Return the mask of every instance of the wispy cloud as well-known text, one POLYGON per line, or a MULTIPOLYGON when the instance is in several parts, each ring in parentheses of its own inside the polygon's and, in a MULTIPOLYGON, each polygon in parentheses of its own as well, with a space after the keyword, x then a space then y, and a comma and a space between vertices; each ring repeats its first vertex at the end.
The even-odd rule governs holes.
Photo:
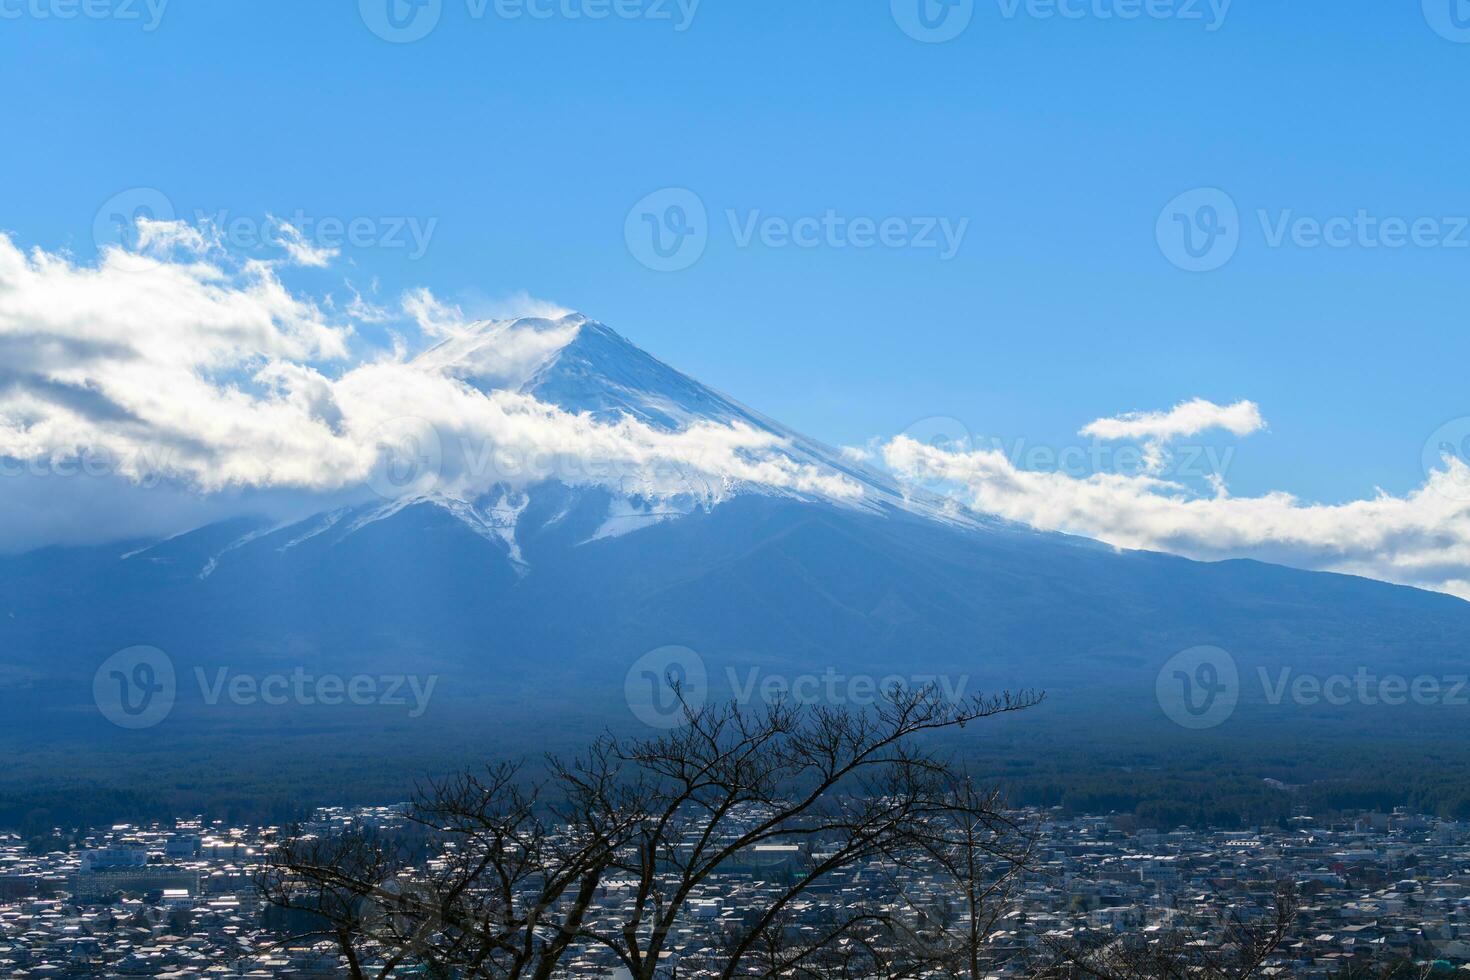
POLYGON ((433 338, 441 338, 465 333, 470 326, 470 321, 459 307, 439 301, 428 288, 419 287, 405 293, 402 304, 405 313, 412 318, 423 335, 433 338))
MULTIPOLYGON (((1470 597, 1470 470, 1460 460, 1447 456, 1423 486, 1402 497, 1381 492, 1344 504, 1309 503, 1282 491, 1251 497, 1231 497, 1221 481, 1210 496, 1152 474, 1097 473, 1084 477, 1020 469, 1000 450, 950 451, 900 436, 884 445, 884 462, 903 478, 939 481, 952 487, 966 506, 1040 528, 1084 535, 1124 548, 1164 551, 1200 559, 1252 558, 1305 568, 1350 573, 1470 597)), ((1193 423, 1135 430, 1146 437, 1166 431, 1190 431, 1193 423)), ((1250 422, 1237 420, 1241 429, 1251 429, 1250 422)))
POLYGON ((1225 406, 1198 397, 1177 405, 1168 411, 1136 412, 1096 420, 1081 428, 1080 435, 1106 441, 1133 440, 1142 443, 1145 468, 1151 473, 1161 473, 1169 460, 1168 445, 1178 439, 1196 436, 1215 429, 1227 431, 1237 436, 1245 436, 1264 429, 1266 424, 1257 404, 1244 400, 1225 406))
POLYGON ((1082 428, 1079 434, 1106 440, 1130 439, 1166 441, 1197 435, 1213 429, 1223 429, 1241 437, 1264 429, 1266 423, 1255 402, 1242 400, 1225 406, 1197 397, 1177 405, 1168 411, 1136 412, 1095 420, 1082 428))
POLYGON ((210 225, 196 226, 182 221, 139 218, 136 223, 138 251, 156 254, 167 254, 178 250, 201 256, 217 243, 217 230, 210 225))
POLYGON ((326 268, 340 253, 340 249, 333 247, 325 247, 317 245, 308 240, 296 226, 282 220, 274 219, 278 225, 280 245, 287 253, 293 263, 299 266, 319 268, 326 268))

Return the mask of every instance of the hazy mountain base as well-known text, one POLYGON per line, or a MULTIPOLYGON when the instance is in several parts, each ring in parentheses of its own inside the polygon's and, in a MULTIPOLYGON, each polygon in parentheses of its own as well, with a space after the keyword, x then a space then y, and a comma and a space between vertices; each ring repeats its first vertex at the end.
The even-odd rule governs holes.
POLYGON ((94 670, 113 651, 138 644, 157 646, 172 658, 187 702, 195 669, 252 674, 292 671, 439 676, 439 694, 583 701, 621 688, 628 668, 648 650, 674 643, 690 647, 707 660, 713 681, 755 669, 785 676, 826 673, 969 678, 972 684, 1086 690, 1102 687, 1152 692, 1158 670, 1178 651, 1205 643, 1229 650, 1253 687, 1257 668, 1322 674, 1354 671, 1470 674, 1470 604, 1451 597, 1361 579, 1241 561, 1202 563, 1020 529, 955 527, 898 512, 874 515, 820 503, 752 495, 621 537, 588 540, 610 505, 608 495, 556 486, 533 498, 516 533, 525 565, 513 567, 501 542, 487 540, 433 503, 413 505, 335 541, 324 534, 291 548, 300 526, 254 537, 242 522, 208 527, 138 552, 126 546, 45 550, 0 561, 0 697, 88 704, 94 670))
POLYGON ((814 502, 751 495, 622 537, 588 541, 610 504, 607 495, 550 485, 527 508, 517 533, 526 567, 516 570, 504 549, 433 504, 414 505, 343 538, 283 548, 301 529, 285 529, 240 543, 251 528, 238 524, 205 528, 125 558, 134 548, 53 549, 0 561, 0 746, 6 757, 2 821, 33 827, 60 819, 113 819, 204 808, 240 815, 275 815, 316 803, 400 799, 422 774, 486 759, 577 747, 608 725, 634 725, 623 692, 628 669, 647 651, 675 643, 699 651, 715 699, 801 676, 938 678, 960 694, 1007 688, 1046 688, 1051 700, 1025 717, 970 733, 978 767, 1008 777, 1020 799, 1060 802, 1085 810, 1136 810, 1162 822, 1278 819, 1296 807, 1408 804, 1457 814, 1465 801, 1464 706, 1268 703, 1283 670, 1318 677, 1357 671, 1443 678, 1469 674, 1470 603, 1356 578, 1243 562, 1205 564, 1018 529, 954 527, 903 513, 862 513, 814 502), (420 717, 400 706, 242 705, 215 695, 220 675, 260 677, 294 672, 412 676, 435 687, 420 717), (1203 643, 1228 649, 1241 670, 1242 706, 1218 728, 1194 733, 1167 722, 1154 696, 1157 674, 1174 653, 1203 643), (161 725, 134 733, 109 725, 92 700, 92 676, 108 654, 139 643, 166 650, 178 674, 178 704, 161 725), (1269 789, 1264 778, 1306 787, 1293 792, 1269 789), (537 512, 566 513, 542 525, 537 512))

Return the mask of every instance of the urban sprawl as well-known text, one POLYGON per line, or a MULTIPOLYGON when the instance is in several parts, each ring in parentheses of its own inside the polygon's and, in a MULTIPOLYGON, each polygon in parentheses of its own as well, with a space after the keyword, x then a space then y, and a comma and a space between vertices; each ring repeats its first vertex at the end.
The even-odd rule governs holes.
MULTIPOLYGON (((1020 876, 984 945, 982 964, 990 977, 1028 976, 1058 948, 1095 944, 1112 934, 1181 936, 1207 947, 1228 941, 1225 923, 1268 919, 1278 882, 1294 882, 1297 898, 1290 933, 1265 964, 1261 975, 1324 977, 1400 962, 1449 972, 1470 963, 1470 824, 1394 812, 1327 820, 1297 817, 1287 825, 1244 832, 1181 828, 1165 832, 1137 828, 1128 816, 1075 817, 1033 808, 1012 815, 1040 833, 1032 865, 1020 876)), ((349 975, 334 944, 284 939, 255 883, 282 830, 195 819, 160 825, 120 825, 83 835, 65 850, 47 850, 45 840, 0 833, 0 976, 30 978, 335 978, 349 975)), ((679 962, 697 963, 720 931, 775 890, 795 849, 771 844, 732 866, 701 888, 660 967, 662 976, 698 975, 679 962)), ((795 921, 819 921, 835 908, 871 903, 871 882, 901 880, 906 900, 919 902, 944 886, 913 871, 865 864, 833 875, 804 892, 794 911, 795 921)), ((390 833, 404 824, 407 806, 319 810, 307 830, 323 835, 367 827, 390 833)), ((620 964, 605 949, 574 948, 565 962, 567 976, 618 977, 620 964)), ((595 913, 612 920, 627 884, 613 879, 599 893, 595 913)))

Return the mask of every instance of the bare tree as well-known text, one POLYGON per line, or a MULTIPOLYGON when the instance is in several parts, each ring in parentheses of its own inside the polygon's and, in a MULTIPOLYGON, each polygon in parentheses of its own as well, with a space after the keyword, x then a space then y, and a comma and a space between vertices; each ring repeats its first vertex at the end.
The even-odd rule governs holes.
POLYGON ((998 880, 1014 880, 1014 870, 987 879, 979 865, 994 860, 1019 870, 1026 856, 993 791, 983 791, 937 753, 924 736, 1035 705, 1042 696, 1027 692, 950 703, 931 688, 894 688, 868 710, 774 704, 751 712, 735 704, 684 709, 685 726, 655 738, 627 740, 607 735, 574 760, 548 759, 547 775, 533 784, 517 766, 502 766, 429 784, 417 797, 410 818, 438 844, 431 860, 410 862, 402 852, 358 833, 323 841, 298 832, 284 841, 261 885, 271 904, 314 917, 298 936, 335 941, 354 978, 387 977, 409 965, 435 976, 547 979, 582 954, 603 950, 636 980, 652 980, 672 953, 679 930, 690 927, 691 904, 709 892, 718 875, 773 859, 786 871, 755 889, 740 921, 727 925, 703 957, 692 957, 679 972, 715 976, 904 976, 951 968, 960 950, 972 971, 998 880), (816 895, 831 880, 861 868, 882 867, 896 888, 900 870, 922 867, 949 877, 963 899, 965 926, 937 920, 916 925, 900 891, 872 897, 872 905, 816 912, 816 895))
POLYGON ((505 764, 432 782, 418 793, 409 818, 436 843, 433 856, 417 862, 399 842, 384 843, 377 835, 356 831, 321 839, 297 830, 282 843, 259 883, 270 904, 304 914, 312 927, 290 939, 326 938, 337 943, 354 980, 389 977, 408 965, 434 976, 549 977, 569 944, 577 937, 601 879, 611 865, 613 846, 627 837, 633 794, 613 782, 616 766, 610 744, 602 741, 570 767, 553 762, 554 781, 569 793, 557 805, 539 806, 535 788, 526 790, 519 767, 505 764))
POLYGON ((923 926, 912 930, 909 938, 943 954, 939 957, 951 974, 977 979, 982 976, 981 961, 988 940, 1002 916, 1013 910, 1012 894, 1030 866, 1037 839, 1036 828, 1023 826, 1007 814, 998 788, 983 788, 971 777, 954 780, 949 789, 949 805, 941 819, 929 823, 920 835, 921 851, 913 865, 923 881, 947 883, 959 900, 940 905, 911 897, 906 888, 897 889, 911 907, 923 914, 923 926))

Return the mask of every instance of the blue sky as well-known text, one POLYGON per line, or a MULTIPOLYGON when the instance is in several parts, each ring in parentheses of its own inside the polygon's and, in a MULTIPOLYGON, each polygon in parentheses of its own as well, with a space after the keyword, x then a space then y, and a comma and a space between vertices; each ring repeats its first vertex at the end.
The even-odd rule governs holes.
POLYGON ((316 290, 379 280, 384 297, 421 285, 471 311, 520 290, 589 313, 682 369, 799 429, 835 443, 857 444, 939 414, 1005 440, 1067 444, 1089 420, 1194 399, 1257 402, 1270 428, 1243 440, 1229 477, 1237 495, 1279 490, 1330 503, 1423 484, 1423 443, 1444 421, 1469 414, 1464 292, 1470 247, 1273 247, 1257 216, 1434 219, 1443 238, 1470 209, 1464 106, 1470 47, 1417 4, 1235 1, 1220 20, 1207 4, 1159 3, 1166 17, 1110 18, 1128 0, 1089 0, 1076 19, 980 0, 963 34, 939 44, 906 35, 887 2, 702 2, 684 31, 678 6, 629 2, 635 17, 586 20, 583 2, 557 0, 550 18, 475 16, 464 0, 444 0, 436 27, 420 41, 394 44, 372 33, 356 3, 172 1, 154 26, 143 0, 95 0, 94 16, 64 17, 67 0, 0 0, 0 68, 9 151, 0 156, 1 224, 19 243, 91 255, 97 209, 128 188, 157 188, 179 213, 366 218, 385 235, 398 218, 435 223, 426 249, 349 246, 331 270, 294 269, 291 281, 316 290), (752 217, 969 221, 958 254, 946 261, 932 248, 741 245, 726 213, 752 217), (1193 188, 1220 188, 1240 210, 1239 250, 1216 272, 1185 272, 1169 262, 1155 231, 1166 203, 1193 188), (691 189, 708 211, 707 248, 691 268, 661 273, 641 265, 624 240, 629 210, 647 194, 671 187, 691 189))

